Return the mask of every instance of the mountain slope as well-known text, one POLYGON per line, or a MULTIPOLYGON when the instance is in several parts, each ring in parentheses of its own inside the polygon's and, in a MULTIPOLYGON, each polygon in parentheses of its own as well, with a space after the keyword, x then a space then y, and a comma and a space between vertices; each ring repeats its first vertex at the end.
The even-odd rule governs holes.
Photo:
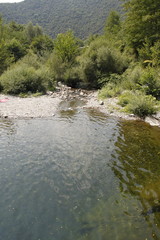
POLYGON ((11 4, 0 4, 0 12, 4 19, 8 21, 14 20, 22 24, 32 21, 35 25, 37 23, 42 26, 45 30, 45 32, 49 34, 54 38, 58 33, 68 31, 66 30, 71 29, 74 31, 75 35, 81 38, 85 38, 90 34, 101 33, 104 26, 105 21, 111 9, 120 10, 121 0, 26 0, 23 2, 11 4))

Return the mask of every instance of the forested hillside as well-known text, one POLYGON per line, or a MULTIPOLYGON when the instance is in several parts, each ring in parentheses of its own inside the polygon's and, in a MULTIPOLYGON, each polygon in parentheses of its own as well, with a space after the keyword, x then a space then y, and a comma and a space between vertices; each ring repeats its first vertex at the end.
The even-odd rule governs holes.
POLYGON ((69 29, 73 30, 76 36, 83 38, 87 37, 90 34, 102 33, 105 21, 110 11, 114 9, 119 11, 121 2, 120 0, 26 0, 23 2, 11 4, 0 4, 0 12, 3 18, 8 21, 12 21, 13 20, 19 23, 23 24, 31 21, 35 24, 37 23, 45 29, 45 32, 53 37, 55 37, 58 33, 67 31, 69 29))

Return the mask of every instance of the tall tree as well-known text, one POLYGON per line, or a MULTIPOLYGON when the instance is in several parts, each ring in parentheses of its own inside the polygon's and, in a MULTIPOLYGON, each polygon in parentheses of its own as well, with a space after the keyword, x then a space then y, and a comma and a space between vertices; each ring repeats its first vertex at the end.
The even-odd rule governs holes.
POLYGON ((151 46, 159 39, 160 39, 160 4, 159 0, 130 0, 128 1, 126 0, 124 4, 124 8, 126 12, 125 28, 125 32, 127 41, 127 43, 137 51, 137 49, 142 47, 145 40, 149 41, 151 46))
POLYGON ((30 22, 26 25, 25 29, 25 33, 27 38, 30 43, 31 43, 32 40, 36 37, 43 35, 43 31, 41 27, 38 25, 34 26, 32 22, 30 22))
POLYGON ((105 32, 106 35, 112 33, 112 34, 116 34, 120 29, 121 26, 120 15, 117 11, 111 11, 106 21, 105 30, 104 28, 105 32))
POLYGON ((57 56, 61 58, 62 62, 70 62, 74 61, 76 54, 77 56, 78 50, 78 46, 77 41, 72 31, 69 31, 65 33, 58 34, 56 39, 54 43, 54 48, 57 55, 57 56))

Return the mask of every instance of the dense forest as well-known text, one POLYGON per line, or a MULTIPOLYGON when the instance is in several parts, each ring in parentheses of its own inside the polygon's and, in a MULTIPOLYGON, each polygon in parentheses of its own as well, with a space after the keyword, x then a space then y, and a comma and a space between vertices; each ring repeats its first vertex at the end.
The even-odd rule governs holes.
POLYGON ((73 31, 69 30, 59 34, 53 39, 44 33, 41 27, 30 22, 26 24, 19 24, 15 22, 5 23, 1 17, 0 24, 0 90, 5 93, 24 96, 27 93, 44 93, 49 89, 54 91, 56 84, 60 81, 69 86, 90 89, 99 89, 99 97, 102 99, 108 97, 117 97, 123 110, 142 117, 156 113, 160 108, 159 99, 160 101, 160 7, 159 0, 131 0, 123 2, 123 10, 125 14, 122 16, 116 11, 111 11, 104 24, 103 34, 99 35, 95 34, 90 35, 83 41, 75 36, 73 31))
POLYGON ((57 0, 26 0, 23 2, 11 4, 0 4, 0 12, 3 18, 8 21, 15 21, 21 24, 25 24, 31 20, 34 24, 38 24, 44 28, 45 33, 51 35, 49 36, 55 37, 59 33, 65 32, 70 29, 72 29, 77 37, 84 38, 91 34, 102 33, 103 28, 105 20, 109 13, 112 8, 116 10, 120 9, 120 0, 57 0))

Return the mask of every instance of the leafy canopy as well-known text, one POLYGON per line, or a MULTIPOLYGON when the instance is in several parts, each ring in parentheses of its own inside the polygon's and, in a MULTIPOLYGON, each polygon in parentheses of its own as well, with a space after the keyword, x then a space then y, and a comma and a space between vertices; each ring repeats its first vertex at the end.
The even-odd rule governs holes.
POLYGON ((55 38, 54 46, 55 52, 57 56, 61 58, 62 62, 72 62, 75 58, 78 52, 78 46, 77 41, 72 31, 67 31, 69 32, 63 33, 58 34, 56 40, 55 38))
POLYGON ((152 46, 160 37, 160 4, 159 0, 128 0, 130 1, 125 1, 124 8, 126 12, 125 29, 126 39, 128 44, 136 50, 142 47, 145 39, 149 39, 148 40, 152 46))

